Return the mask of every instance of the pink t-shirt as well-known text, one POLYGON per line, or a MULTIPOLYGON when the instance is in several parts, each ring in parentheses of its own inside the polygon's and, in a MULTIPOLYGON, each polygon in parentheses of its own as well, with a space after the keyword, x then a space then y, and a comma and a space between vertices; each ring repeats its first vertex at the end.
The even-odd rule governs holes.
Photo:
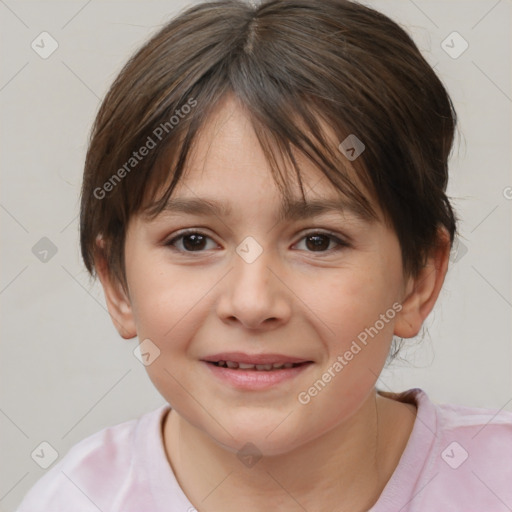
MULTIPOLYGON (((423 390, 416 388, 402 394, 400 400, 415 402, 418 410, 412 432, 398 465, 377 502, 369 512, 502 512, 512 511, 512 412, 433 404, 423 390)), ((103 429, 79 442, 32 487, 16 512, 191 512, 196 511, 180 487, 166 458, 161 430, 161 421, 171 406, 165 405, 136 419, 103 429)))

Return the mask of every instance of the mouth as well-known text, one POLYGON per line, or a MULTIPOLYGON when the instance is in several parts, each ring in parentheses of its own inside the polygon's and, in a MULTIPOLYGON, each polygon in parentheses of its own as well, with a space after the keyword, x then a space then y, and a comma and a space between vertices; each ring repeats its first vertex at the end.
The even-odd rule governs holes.
POLYGON ((263 371, 269 371, 281 369, 290 369, 308 363, 312 363, 313 361, 301 358, 279 354, 248 354, 240 352, 224 352, 205 357, 202 360, 215 366, 232 369, 263 371))
POLYGON ((220 382, 238 390, 251 391, 261 391, 274 388, 278 385, 297 378, 309 367, 313 365, 314 361, 278 354, 248 354, 231 352, 213 355, 206 357, 201 360, 210 370, 212 375, 220 382))
POLYGON ((310 361, 295 363, 288 362, 284 363, 254 364, 246 363, 241 363, 234 361, 227 361, 221 360, 216 362, 210 361, 206 361, 215 366, 224 368, 244 370, 259 371, 268 371, 284 369, 289 369, 304 365, 310 363, 310 361))

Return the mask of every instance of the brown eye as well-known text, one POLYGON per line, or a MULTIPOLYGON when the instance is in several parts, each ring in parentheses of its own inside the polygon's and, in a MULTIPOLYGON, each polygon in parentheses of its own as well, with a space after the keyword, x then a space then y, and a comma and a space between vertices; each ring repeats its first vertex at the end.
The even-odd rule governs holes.
POLYGON ((329 236, 324 235, 310 235, 306 237, 306 245, 310 250, 315 251, 320 251, 328 249, 330 242, 329 236))
POLYGON ((199 234, 190 234, 183 237, 183 245, 186 250, 194 251, 203 249, 206 244, 206 239, 203 235, 199 234))
POLYGON ((202 252, 208 248, 207 245, 208 240, 212 240, 210 237, 200 232, 194 231, 190 231, 188 232, 184 232, 165 243, 166 246, 171 246, 175 247, 178 251, 183 252, 202 252))
POLYGON ((308 252, 318 252, 322 253, 336 251, 348 246, 349 244, 345 242, 338 237, 330 233, 314 232, 303 237, 300 242, 305 241, 305 250, 308 252), (334 244, 334 247, 330 246, 334 244))

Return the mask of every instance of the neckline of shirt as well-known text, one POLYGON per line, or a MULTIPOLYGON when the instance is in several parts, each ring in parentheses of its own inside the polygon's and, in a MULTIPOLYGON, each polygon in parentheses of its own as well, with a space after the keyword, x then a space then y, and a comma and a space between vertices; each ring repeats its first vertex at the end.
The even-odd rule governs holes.
MULTIPOLYGON (((382 512, 389 510, 390 505, 405 508, 410 491, 414 489, 424 468, 429 462, 428 454, 431 449, 437 435, 437 424, 438 420, 435 406, 421 388, 415 388, 399 393, 378 392, 380 394, 402 402, 415 404, 417 408, 416 416, 410 436, 396 468, 377 501, 368 512, 382 512)), ((135 462, 147 472, 148 482, 154 501, 153 508, 154 512, 167 510, 171 503, 184 511, 191 511, 195 510, 180 486, 166 455, 162 430, 162 422, 171 409, 168 403, 142 418, 138 424, 134 441, 136 447, 147 447, 136 451, 141 459, 135 462)))

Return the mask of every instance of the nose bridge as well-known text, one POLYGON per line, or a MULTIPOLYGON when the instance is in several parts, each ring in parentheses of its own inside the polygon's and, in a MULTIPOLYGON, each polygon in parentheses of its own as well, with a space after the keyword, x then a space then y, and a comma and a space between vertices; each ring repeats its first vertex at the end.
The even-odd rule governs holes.
POLYGON ((273 251, 264 248, 252 237, 247 237, 236 249, 236 253, 233 257, 233 269, 230 273, 229 281, 220 303, 219 314, 224 320, 237 320, 248 328, 260 328, 269 324, 276 325, 288 319, 290 312, 290 305, 282 285, 271 269, 278 266, 273 257, 273 251))

